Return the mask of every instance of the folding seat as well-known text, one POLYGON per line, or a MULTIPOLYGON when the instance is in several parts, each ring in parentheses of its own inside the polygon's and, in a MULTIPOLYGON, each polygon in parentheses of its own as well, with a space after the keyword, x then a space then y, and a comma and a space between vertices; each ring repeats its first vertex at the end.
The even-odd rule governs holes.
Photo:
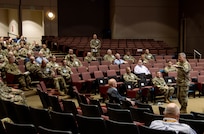
POLYGON ((192 62, 197 63, 198 61, 198 59, 188 59, 187 58, 188 62, 192 62))
POLYGON ((81 61, 82 65, 86 67, 90 66, 89 65, 89 63, 85 61, 81 61))
POLYGON ((97 68, 100 64, 100 62, 98 61, 91 61, 90 64, 90 66, 97 66, 97 68))
POLYGON ((119 134, 123 134, 127 133, 130 134, 134 132, 136 134, 140 134, 139 129, 137 125, 135 125, 135 123, 120 122, 111 120, 106 120, 106 123, 108 134, 112 134, 114 133, 119 134))
POLYGON ((37 134, 37 131, 34 125, 32 124, 20 124, 14 123, 4 122, 4 125, 6 130, 6 134, 37 134))
POLYGON ((120 67, 120 69, 127 69, 125 68, 130 67, 130 64, 122 64, 118 67, 120 67))
POLYGON ((99 117, 89 117, 81 115, 77 115, 76 118, 78 125, 80 134, 97 134, 95 133, 100 134, 107 134, 107 131, 106 124, 103 118, 99 117))
POLYGON ((78 73, 77 68, 75 67, 71 67, 71 71, 75 74, 78 73))
POLYGON ((112 63, 110 61, 106 61, 102 60, 101 63, 101 65, 108 65, 108 66, 112 63))
POLYGON ((133 119, 133 121, 138 121, 136 122, 144 123, 145 121, 144 116, 144 112, 151 112, 149 108, 141 108, 137 107, 137 108, 132 106, 129 108, 133 119))
POLYGON ((94 92, 96 95, 96 79, 95 78, 91 78, 91 73, 89 72, 83 72, 82 74, 81 72, 82 78, 85 82, 86 90, 86 92, 91 93, 89 92, 94 92))
POLYGON ((70 131, 66 131, 56 130, 48 128, 47 128, 40 126, 39 125, 38 130, 39 134, 72 134, 72 132, 70 131))
POLYGON ((33 123, 37 129, 38 126, 48 127, 46 128, 52 128, 51 119, 49 114, 49 110, 44 108, 36 108, 29 106, 30 111, 30 115, 32 119, 33 123))
POLYGON ((61 102, 62 100, 63 108, 63 112, 66 113, 71 113, 75 116, 78 114, 82 115, 82 112, 80 108, 79 107, 77 108, 75 104, 76 103, 70 100, 68 100, 62 99, 61 102))
POLYGON ((107 113, 108 117, 109 115, 109 120, 117 121, 120 122, 124 122, 133 123, 132 114, 131 116, 130 110, 126 109, 118 109, 108 108, 107 113))
POLYGON ((43 92, 53 95, 59 95, 60 94, 58 89, 48 88, 47 88, 45 83, 43 82, 45 81, 40 81, 40 86, 43 92))
POLYGON ((59 96, 49 95, 48 94, 48 99, 51 107, 53 111, 60 112, 64 111, 63 110, 63 107, 61 101, 58 97, 59 96))
POLYGON ((79 93, 80 92, 84 90, 84 92, 86 88, 85 87, 85 80, 81 80, 80 76, 78 75, 80 74, 71 74, 71 78, 72 84, 73 86, 77 86, 76 87, 79 93))
POLYGON ((115 70, 117 74, 118 76, 119 74, 119 69, 120 69, 119 65, 115 65, 111 64, 110 66, 109 64, 109 70, 115 70))
POLYGON ((162 115, 156 114, 148 112, 144 112, 144 119, 145 123, 144 121, 145 125, 146 126, 150 126, 151 122, 155 120, 161 120, 165 117, 162 115))
POLYGON ((99 109, 98 105, 88 104, 81 103, 80 105, 81 111, 82 109, 82 114, 83 116, 94 117, 101 117, 103 113, 100 112, 103 112, 99 109))
POLYGON ((90 66, 88 66, 88 72, 90 72, 92 79, 94 77, 93 73, 94 71, 98 71, 98 66, 94 65, 90 66))
POLYGON ((106 78, 107 75, 107 70, 109 70, 108 65, 99 65, 98 67, 100 72, 101 70, 106 78))
POLYGON ((33 124, 32 119, 30 115, 30 110, 28 106, 20 104, 15 104, 14 102, 14 109, 16 113, 17 119, 18 117, 18 122, 16 123, 27 124, 32 124, 32 122, 33 124))
POLYGON ((78 134, 78 129, 74 115, 71 113, 61 113, 63 112, 50 111, 51 122, 53 127, 52 128, 52 129, 64 131, 70 131, 74 134, 78 134))
POLYGON ((81 67, 77 67, 78 73, 80 73, 80 74, 84 72, 88 72, 87 67, 85 66, 79 66, 81 67))

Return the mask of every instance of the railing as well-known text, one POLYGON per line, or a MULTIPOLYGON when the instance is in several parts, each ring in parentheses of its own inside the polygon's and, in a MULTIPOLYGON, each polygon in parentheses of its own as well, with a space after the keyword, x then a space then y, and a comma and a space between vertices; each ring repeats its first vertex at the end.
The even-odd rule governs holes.
POLYGON ((7 31, 8 38, 10 34, 11 35, 18 36, 18 35, 8 32, 7 31))
POLYGON ((197 54, 198 55, 200 60, 202 58, 202 54, 196 50, 194 48, 194 58, 195 60, 197 54))

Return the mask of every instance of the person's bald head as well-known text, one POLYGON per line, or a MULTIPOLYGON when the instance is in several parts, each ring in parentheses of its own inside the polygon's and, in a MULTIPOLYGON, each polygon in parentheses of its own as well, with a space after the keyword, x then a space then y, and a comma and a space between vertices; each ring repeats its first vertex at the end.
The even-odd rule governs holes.
POLYGON ((171 103, 167 104, 167 105, 164 111, 164 117, 168 117, 177 119, 178 120, 180 115, 180 111, 178 106, 174 103, 171 103))
POLYGON ((117 87, 117 83, 115 79, 111 78, 113 79, 109 79, 108 82, 109 87, 117 87))

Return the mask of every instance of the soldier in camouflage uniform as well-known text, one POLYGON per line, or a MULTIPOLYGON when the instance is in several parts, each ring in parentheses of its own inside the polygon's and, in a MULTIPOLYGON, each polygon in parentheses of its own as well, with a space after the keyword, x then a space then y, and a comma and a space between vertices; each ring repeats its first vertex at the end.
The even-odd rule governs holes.
POLYGON ((46 66, 52 68, 54 68, 56 71, 59 67, 59 65, 56 61, 56 57, 54 55, 50 57, 51 59, 47 64, 46 66))
POLYGON ((174 66, 178 69, 177 74, 177 94, 178 100, 181 106, 180 111, 182 113, 186 113, 187 111, 188 96, 188 92, 190 83, 190 75, 191 67, 189 63, 186 59, 186 54, 184 53, 179 53, 178 58, 178 63, 175 65, 174 66))
POLYGON ((164 68, 164 72, 166 73, 171 72, 176 72, 177 70, 177 68, 173 66, 172 61, 170 59, 167 63, 169 64, 164 68))
POLYGON ((135 74, 131 73, 131 71, 130 67, 127 67, 126 70, 126 72, 123 76, 124 81, 127 82, 133 82, 131 83, 135 86, 133 87, 138 87, 138 80, 140 80, 140 78, 138 78, 135 74))
POLYGON ((153 55, 149 52, 149 49, 146 49, 144 54, 145 58, 145 59, 150 60, 155 60, 153 55))
POLYGON ((18 52, 19 56, 21 59, 25 59, 26 58, 29 51, 29 47, 28 44, 25 44, 23 48, 21 48, 18 52))
POLYGON ((15 76, 15 80, 16 78, 22 88, 22 90, 28 90, 32 89, 30 87, 31 79, 29 75, 30 74, 26 72, 24 73, 21 72, 16 64, 15 62, 14 64, 15 60, 15 56, 10 56, 9 58, 8 56, 9 63, 5 65, 5 72, 8 73, 9 73, 15 76))
POLYGON ((67 86, 65 81, 63 77, 58 75, 56 75, 56 73, 54 69, 55 68, 48 67, 46 62, 43 60, 41 66, 41 70, 42 72, 45 76, 44 81, 45 79, 46 83, 47 86, 49 81, 50 83, 50 84, 54 82, 54 85, 57 90, 58 88, 58 90, 60 93, 60 95, 65 95, 67 92, 67 88, 66 88, 67 86))
POLYGON ((49 56, 52 56, 51 52, 49 48, 48 49, 46 44, 43 44, 42 47, 43 48, 39 51, 42 52, 44 57, 49 58, 51 57, 49 56))
POLYGON ((78 57, 74 54, 73 49, 69 49, 68 53, 65 57, 65 59, 68 61, 66 62, 70 61, 70 56, 75 57, 73 58, 77 58, 78 57))
POLYGON ((125 55, 124 54, 123 59, 127 61, 130 60, 133 62, 131 63, 135 63, 135 59, 130 53, 130 51, 127 51, 125 55))
POLYGON ((20 90, 9 87, 0 80, 0 99, 5 100, 6 100, 20 104, 26 104, 25 95, 24 97, 24 92, 20 90))
POLYGON ((74 73, 72 72, 70 67, 68 67, 65 58, 62 62, 62 64, 58 69, 58 73, 62 76, 63 76, 66 81, 66 82, 70 82, 71 78, 70 80, 71 77, 71 73, 72 74, 74 73))
POLYGON ((84 61, 88 62, 89 63, 92 61, 96 61, 96 59, 92 54, 91 52, 87 52, 87 56, 85 58, 84 56, 84 61))
POLYGON ((83 66, 80 60, 76 58, 75 58, 72 56, 70 56, 70 61, 67 62, 67 65, 70 67, 76 67, 83 66))
POLYGON ((113 50, 109 49, 107 50, 107 54, 105 54, 103 58, 105 61, 110 61, 112 64, 115 59, 115 57, 112 53, 112 51, 113 50))
POLYGON ((26 70, 30 72, 30 74, 32 77, 30 78, 34 79, 37 79, 38 80, 46 77, 42 72, 39 64, 35 61, 35 57, 34 56, 30 56, 30 59, 25 65, 26 70))
POLYGON ((100 56, 100 54, 101 42, 98 38, 97 40, 97 35, 95 34, 93 34, 93 38, 90 42, 91 51, 93 56, 95 57, 100 56))
POLYGON ((164 93, 165 98, 165 102, 167 103, 171 102, 170 97, 173 95, 174 91, 174 87, 168 86, 165 81, 163 77, 162 76, 161 72, 156 72, 156 77, 152 79, 152 82, 155 88, 157 88, 161 91, 160 92, 164 93))

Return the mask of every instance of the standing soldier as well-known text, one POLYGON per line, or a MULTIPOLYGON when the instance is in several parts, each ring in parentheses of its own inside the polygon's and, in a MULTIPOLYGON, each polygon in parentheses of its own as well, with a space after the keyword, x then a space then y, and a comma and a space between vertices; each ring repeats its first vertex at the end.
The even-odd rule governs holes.
POLYGON ((93 56, 95 57, 100 56, 100 55, 101 41, 98 39, 96 34, 93 34, 93 38, 90 42, 91 51, 93 56))
POLYGON ((186 59, 186 54, 182 52, 183 53, 179 53, 178 58, 178 63, 175 65, 174 66, 178 69, 177 72, 177 94, 178 92, 177 97, 179 102, 181 106, 180 111, 182 113, 187 113, 188 94, 189 87, 190 83, 190 75, 191 67, 189 63, 186 59))
POLYGON ((15 62, 15 56, 9 56, 8 59, 9 63, 5 65, 5 72, 11 74, 15 76, 15 80, 16 78, 22 88, 22 90, 27 91, 25 90, 29 90, 31 89, 30 87, 31 79, 29 75, 30 74, 26 72, 24 73, 21 72, 15 62))

